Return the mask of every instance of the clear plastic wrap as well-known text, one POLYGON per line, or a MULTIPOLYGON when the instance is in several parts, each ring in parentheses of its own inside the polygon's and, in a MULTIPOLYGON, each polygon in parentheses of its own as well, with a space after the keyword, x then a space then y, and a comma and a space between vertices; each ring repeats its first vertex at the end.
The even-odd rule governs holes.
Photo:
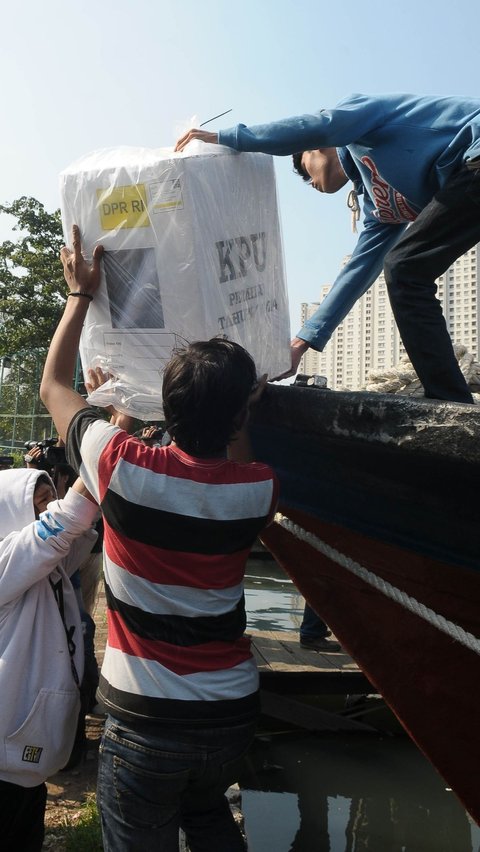
POLYGON ((225 147, 194 142, 178 155, 164 149, 125 148, 98 150, 75 162, 60 175, 62 218, 66 242, 70 245, 72 223, 80 226, 84 255, 90 258, 97 243, 105 246, 101 287, 90 306, 83 330, 80 351, 83 369, 101 365, 112 377, 89 398, 93 404, 109 405, 144 420, 162 419, 161 394, 162 372, 174 349, 186 343, 222 334, 244 346, 253 356, 259 374, 279 375, 290 367, 290 329, 274 172, 272 157, 261 154, 239 154, 225 147))

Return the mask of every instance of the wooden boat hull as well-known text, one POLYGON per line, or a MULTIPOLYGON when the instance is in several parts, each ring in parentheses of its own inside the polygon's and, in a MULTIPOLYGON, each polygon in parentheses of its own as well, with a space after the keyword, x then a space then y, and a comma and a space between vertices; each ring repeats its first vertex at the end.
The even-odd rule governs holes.
POLYGON ((477 780, 480 761, 480 741, 475 728, 480 692, 480 574, 478 570, 478 521, 480 470, 480 412, 476 407, 418 401, 381 395, 339 393, 306 388, 270 387, 254 415, 253 434, 256 457, 273 464, 281 481, 281 519, 268 529, 263 540, 384 698, 414 740, 440 772, 473 817, 480 823, 480 791, 477 780))

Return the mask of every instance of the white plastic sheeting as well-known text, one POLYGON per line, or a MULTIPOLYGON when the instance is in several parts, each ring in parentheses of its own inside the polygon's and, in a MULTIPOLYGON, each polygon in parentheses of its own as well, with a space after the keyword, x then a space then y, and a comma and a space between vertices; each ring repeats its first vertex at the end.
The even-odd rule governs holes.
POLYGON ((164 149, 124 148, 100 150, 87 155, 66 169, 60 176, 62 218, 66 242, 71 243, 71 224, 79 224, 85 256, 90 258, 97 243, 105 246, 101 287, 90 306, 83 331, 80 351, 83 369, 100 364, 113 378, 90 398, 93 404, 113 404, 119 410, 145 420, 161 419, 161 374, 174 349, 189 342, 223 335, 243 345, 254 358, 258 373, 276 377, 290 367, 290 330, 274 171, 272 157, 261 154, 239 154, 223 147, 193 141, 185 152, 176 154, 164 149))

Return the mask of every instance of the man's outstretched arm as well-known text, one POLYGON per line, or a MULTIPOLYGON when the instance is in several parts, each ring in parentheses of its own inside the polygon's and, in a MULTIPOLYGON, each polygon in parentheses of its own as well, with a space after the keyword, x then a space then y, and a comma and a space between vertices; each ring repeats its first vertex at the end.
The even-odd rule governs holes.
POLYGON ((82 255, 80 233, 78 226, 74 225, 72 229, 73 251, 64 246, 61 251, 61 258, 70 295, 67 299, 64 313, 52 340, 46 361, 39 395, 52 416, 59 436, 65 441, 70 421, 78 411, 88 406, 83 397, 72 388, 72 382, 81 333, 88 307, 99 287, 101 274, 100 261, 104 249, 100 246, 95 247, 92 266, 88 264, 82 255))
POLYGON ((191 129, 178 139, 174 150, 178 152, 183 150, 189 142, 198 139, 206 143, 214 144, 218 144, 218 135, 219 134, 199 129, 191 129))

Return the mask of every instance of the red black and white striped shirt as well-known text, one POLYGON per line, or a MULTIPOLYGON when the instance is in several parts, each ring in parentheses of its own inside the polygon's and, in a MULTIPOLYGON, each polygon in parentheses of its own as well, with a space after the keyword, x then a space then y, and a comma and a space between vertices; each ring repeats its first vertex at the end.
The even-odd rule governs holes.
POLYGON ((256 536, 271 521, 277 500, 277 481, 270 467, 260 463, 240 464, 224 459, 199 459, 188 455, 175 446, 151 448, 101 419, 92 409, 82 409, 70 424, 66 455, 102 508, 105 528, 104 569, 107 603, 108 639, 100 681, 100 695, 113 714, 127 720, 215 723, 240 720, 251 715, 257 707, 258 673, 244 632, 246 623, 243 586, 245 563, 256 536))

